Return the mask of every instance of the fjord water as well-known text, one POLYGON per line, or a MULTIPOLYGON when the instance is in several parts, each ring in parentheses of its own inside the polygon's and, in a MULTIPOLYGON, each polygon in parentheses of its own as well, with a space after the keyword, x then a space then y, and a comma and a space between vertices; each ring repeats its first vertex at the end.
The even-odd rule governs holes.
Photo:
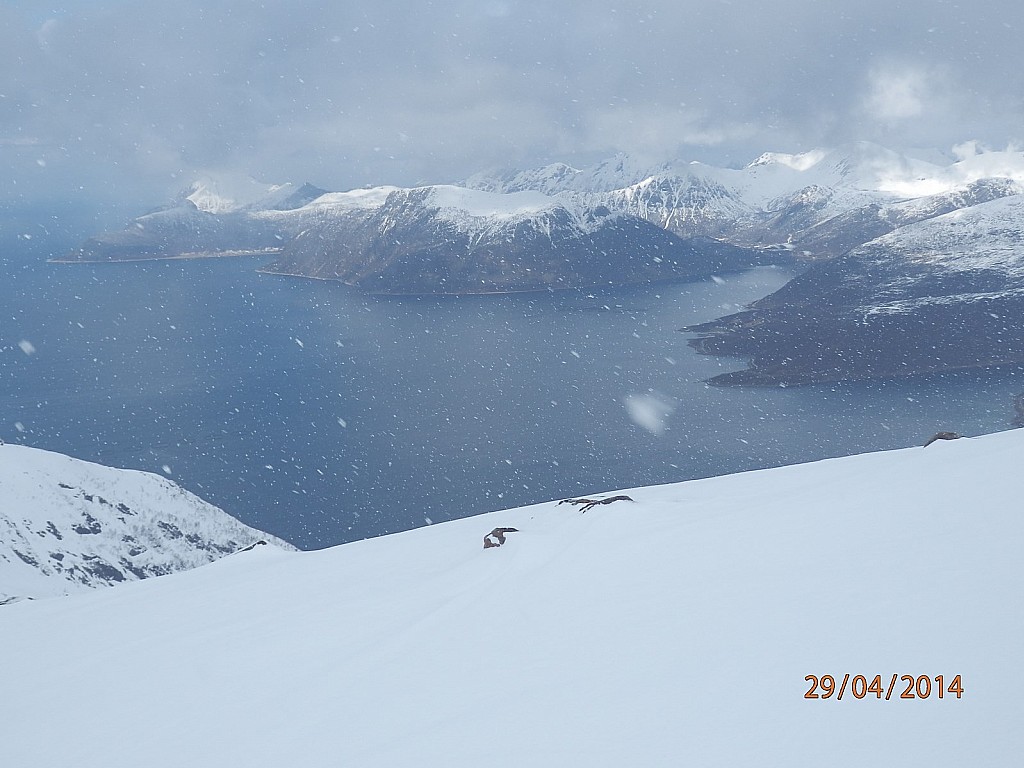
POLYGON ((725 314, 778 288, 793 274, 784 268, 760 268, 707 281, 595 291, 468 297, 373 297, 342 285, 257 274, 255 258, 93 265, 49 265, 24 245, 0 260, 0 438, 112 465, 160 472, 244 521, 309 549, 515 505, 921 443, 939 429, 975 434, 1009 428, 1012 396, 1024 387, 1019 371, 920 377, 897 382, 741 390, 708 387, 702 380, 744 363, 693 354, 676 328, 725 314))

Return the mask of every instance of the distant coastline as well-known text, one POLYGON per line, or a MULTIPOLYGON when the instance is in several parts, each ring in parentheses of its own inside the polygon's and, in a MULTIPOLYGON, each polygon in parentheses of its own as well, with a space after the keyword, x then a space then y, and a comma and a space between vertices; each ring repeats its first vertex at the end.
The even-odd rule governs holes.
POLYGON ((62 264, 92 264, 115 263, 137 263, 142 262, 210 259, 264 256, 275 256, 281 254, 282 248, 270 248, 259 250, 237 250, 192 252, 169 255, 160 255, 133 257, 89 258, 77 258, 63 257, 47 259, 47 263, 62 264))

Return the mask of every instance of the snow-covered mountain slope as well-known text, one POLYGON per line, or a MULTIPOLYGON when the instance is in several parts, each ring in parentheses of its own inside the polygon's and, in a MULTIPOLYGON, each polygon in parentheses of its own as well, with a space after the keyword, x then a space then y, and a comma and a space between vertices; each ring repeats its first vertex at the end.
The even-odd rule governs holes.
POLYGON ((70 262, 138 261, 173 258, 189 258, 278 252, 284 242, 295 236, 295 219, 284 216, 257 215, 249 211, 233 211, 214 213, 200 209, 189 199, 176 205, 139 216, 124 229, 101 233, 87 240, 77 249, 55 261, 70 262))
MULTIPOLYGON (((903 226, 898 234, 890 233, 863 245, 852 254, 863 260, 897 260, 945 272, 972 272, 980 270, 990 271, 1024 282, 1024 195, 1013 194, 903 226)), ((886 292, 898 290, 899 286, 880 286, 886 292)))
POLYGON ((262 540, 282 549, 294 549, 291 545, 247 526, 162 477, 144 472, 115 469, 28 447, 0 443, 0 604, 17 598, 61 595, 194 568, 262 540))
MULTIPOLYGON (((865 206, 850 209, 821 220, 818 200, 827 199, 830 193, 823 189, 819 195, 813 195, 807 206, 791 205, 772 218, 771 228, 777 231, 784 229, 789 230, 788 240, 794 247, 816 254, 843 254, 853 248, 912 224, 1001 198, 1021 194, 1024 190, 1022 182, 1005 177, 979 179, 934 194, 891 203, 873 202, 865 206), (813 209, 810 216, 801 216, 805 207, 813 209)), ((889 239, 899 240, 903 233, 889 239)))
POLYGON ((925 217, 930 204, 940 213, 976 203, 970 192, 984 179, 1018 186, 1024 179, 1024 153, 1006 151, 979 153, 944 166, 906 156, 867 142, 856 142, 828 150, 814 150, 800 154, 766 153, 741 169, 719 168, 701 163, 676 161, 645 168, 624 155, 580 170, 558 165, 512 174, 476 175, 467 182, 470 186, 502 192, 534 189, 552 195, 583 197, 592 205, 603 205, 635 215, 682 236, 713 236, 743 245, 791 243, 815 256, 833 257, 912 220, 925 217), (917 207, 912 201, 930 201, 917 207))
POLYGON ((525 171, 508 171, 504 173, 479 173, 469 178, 465 184, 467 188, 496 193, 512 193, 526 191, 537 191, 550 196, 574 188, 573 179, 581 174, 580 170, 563 163, 555 163, 542 167, 525 171))
MULTIPOLYGON (((275 253, 301 229, 306 219, 317 214, 318 208, 307 205, 333 196, 308 183, 299 186, 289 183, 278 185, 261 184, 250 178, 227 175, 199 179, 174 203, 137 217, 123 229, 104 232, 88 239, 77 249, 54 261, 75 262, 131 261, 275 253)), ((349 198, 356 200, 365 195, 360 190, 349 194, 349 198)))
POLYGON ((265 272, 342 281, 377 293, 485 293, 572 288, 696 277, 752 265, 766 254, 706 240, 685 242, 648 221, 601 206, 589 206, 580 199, 564 196, 553 197, 534 191, 495 193, 451 185, 393 190, 375 207, 355 203, 377 199, 367 195, 356 201, 339 195, 328 207, 322 198, 294 214, 303 216, 306 210, 319 209, 317 216, 306 218, 306 225, 265 272))
POLYGON ((300 207, 327 192, 310 184, 296 185, 291 183, 279 184, 263 184, 249 177, 230 174, 220 174, 215 176, 206 176, 193 183, 184 199, 194 204, 198 210, 213 214, 222 214, 266 210, 289 210, 300 207))
POLYGON ((776 384, 891 377, 930 372, 1024 364, 1024 226, 1024 195, 1015 194, 911 223, 856 248, 834 260, 816 264, 775 293, 754 303, 747 311, 686 330, 704 334, 690 344, 705 353, 749 357, 751 369, 717 377, 712 381, 723 384, 776 384))
MULTIPOLYGON (((596 196, 612 209, 628 213, 684 237, 709 236, 741 240, 741 230, 755 226, 754 222, 759 218, 759 212, 741 200, 735 192, 709 176, 691 172, 682 173, 664 172, 646 178, 635 184, 596 196)), ((748 236, 745 240, 757 240, 761 238, 748 236)))
MULTIPOLYGON (((264 547, 180 574, 54 601, 25 602, 0 608, 0 636, 6 660, 0 709, 4 759, 9 765, 146 766, 482 766, 821 766, 1011 766, 1024 754, 1024 657, 1021 653, 1024 521, 1018 510, 1018 467, 1024 432, 1014 432, 625 492, 633 498, 589 509, 553 503, 489 514, 315 552, 288 553, 264 547), (515 528, 502 547, 483 549, 483 536, 496 527, 515 528)), ((921 425, 923 437, 943 425, 921 425)))

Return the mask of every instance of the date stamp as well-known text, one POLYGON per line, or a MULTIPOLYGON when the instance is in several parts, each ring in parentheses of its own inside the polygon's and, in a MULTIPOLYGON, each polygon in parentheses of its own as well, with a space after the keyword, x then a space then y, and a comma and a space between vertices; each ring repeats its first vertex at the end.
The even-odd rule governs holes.
POLYGON ((948 679, 942 675, 932 676, 922 675, 918 676, 893 674, 886 681, 880 674, 870 678, 864 675, 851 675, 847 672, 840 681, 833 675, 808 675, 803 679, 810 684, 804 695, 804 699, 818 699, 825 700, 834 697, 841 701, 846 693, 857 699, 872 697, 889 701, 894 698, 903 699, 953 698, 960 699, 964 692, 961 674, 948 679))

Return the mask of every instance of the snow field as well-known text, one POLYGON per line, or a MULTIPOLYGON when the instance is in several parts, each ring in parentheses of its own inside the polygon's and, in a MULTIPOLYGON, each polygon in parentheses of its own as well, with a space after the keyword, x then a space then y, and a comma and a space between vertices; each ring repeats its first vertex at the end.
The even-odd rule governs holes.
POLYGON ((474 517, 316 552, 290 553, 261 547, 195 570, 80 596, 0 607, 0 643, 10 664, 0 702, 0 737, 11 765, 370 766, 456 766, 1013 765, 1022 753, 1021 568, 1024 523, 1017 507, 1016 466, 1024 432, 1015 432, 625 492, 637 502, 617 502, 588 510, 552 503, 474 517), (963 698, 808 700, 806 675, 962 675, 963 698), (503 547, 483 550, 481 537, 496 525, 518 528, 503 547))

